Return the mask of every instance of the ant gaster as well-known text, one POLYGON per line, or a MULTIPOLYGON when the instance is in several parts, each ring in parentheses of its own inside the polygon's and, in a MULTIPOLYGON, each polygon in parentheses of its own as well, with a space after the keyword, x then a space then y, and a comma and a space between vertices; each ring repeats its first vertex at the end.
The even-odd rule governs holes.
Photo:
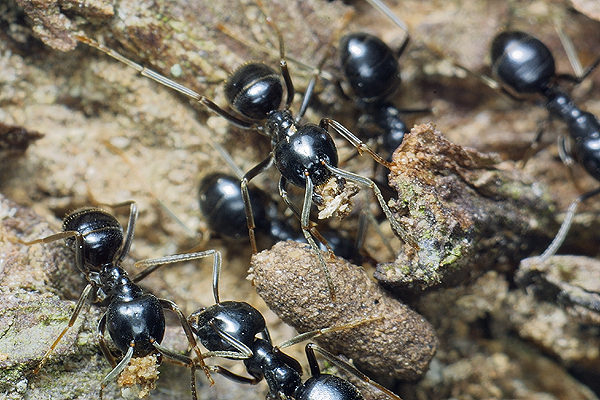
POLYGON ((387 160, 391 160, 391 154, 402 143, 404 136, 408 131, 406 124, 399 116, 403 113, 413 113, 430 111, 427 109, 401 110, 387 100, 397 89, 401 83, 399 64, 397 58, 401 56, 409 42, 408 34, 399 49, 395 52, 380 39, 373 35, 362 32, 347 34, 340 40, 339 49, 340 62, 346 81, 350 87, 355 98, 357 106, 361 109, 362 113, 358 123, 365 128, 374 127, 376 131, 380 133, 381 147, 387 160))
POLYGON ((33 372, 37 373, 65 334, 74 324, 85 302, 94 295, 98 298, 105 297, 108 303, 107 309, 98 324, 97 333, 101 350, 114 369, 101 382, 100 399, 107 383, 118 376, 127 366, 132 358, 158 353, 192 368, 192 378, 191 385, 193 398, 196 399, 194 372, 196 362, 203 368, 209 380, 213 383, 185 316, 174 302, 144 292, 136 283, 160 265, 192 260, 205 256, 205 252, 174 255, 136 262, 136 266, 147 268, 134 278, 130 278, 125 270, 121 268, 121 263, 129 252, 134 233, 134 228, 138 213, 136 202, 130 201, 110 207, 131 206, 126 234, 123 234, 123 228, 114 216, 99 208, 86 207, 75 210, 64 218, 62 232, 28 242, 20 241, 27 246, 39 243, 47 243, 66 238, 67 245, 75 251, 75 265, 84 275, 88 283, 83 290, 67 325, 42 358, 33 372), (189 344, 197 354, 198 361, 194 361, 188 357, 170 350, 160 345, 165 331, 165 318, 163 309, 175 312, 186 334, 189 344), (106 328, 115 345, 124 357, 118 362, 106 342, 104 335, 106 328))
POLYGON ((312 377, 302 384, 302 369, 298 361, 284 353, 280 349, 323 334, 352 328, 361 324, 379 320, 380 318, 362 320, 339 326, 312 331, 301 334, 278 346, 273 346, 264 318, 261 313, 248 303, 236 301, 220 301, 218 284, 221 267, 221 258, 219 252, 215 252, 215 261, 213 265, 213 292, 215 304, 207 308, 199 309, 190 315, 189 322, 198 339, 210 352, 205 353, 205 357, 223 357, 243 360, 250 377, 241 376, 219 365, 209 366, 210 369, 240 383, 257 384, 264 378, 269 388, 269 398, 277 399, 316 400, 328 399, 351 400, 360 400, 365 399, 353 384, 343 379, 332 375, 321 373, 314 353, 315 349, 337 366, 355 375, 363 381, 377 388, 394 400, 399 400, 398 396, 374 382, 350 365, 314 344, 307 344, 306 351, 312 377))
POLYGON ((279 40, 280 60, 280 75, 264 63, 248 63, 238 68, 226 82, 224 91, 234 113, 225 110, 208 98, 128 59, 116 52, 84 36, 76 36, 78 40, 97 49, 135 69, 142 75, 150 78, 195 100, 242 129, 255 130, 270 138, 272 150, 268 156, 244 175, 240 182, 246 212, 249 235, 253 253, 258 252, 254 232, 256 228, 248 188, 248 182, 274 164, 280 172, 279 191, 284 201, 300 220, 303 235, 318 256, 327 281, 331 299, 335 298, 335 292, 327 266, 317 245, 310 232, 310 214, 314 188, 325 184, 330 178, 334 177, 371 188, 393 229, 405 242, 417 247, 416 242, 409 237, 405 230, 394 217, 379 189, 371 179, 338 168, 338 156, 335 144, 328 132, 329 127, 350 142, 360 153, 366 152, 383 166, 389 167, 390 163, 381 157, 337 121, 327 118, 321 119, 319 125, 300 123, 311 97, 319 72, 315 73, 307 89, 298 114, 295 119, 289 109, 295 92, 286 61, 282 34, 267 16, 266 21, 277 34, 279 40), (305 189, 302 211, 298 211, 288 197, 287 188, 289 183, 305 189), (283 109, 279 108, 283 98, 283 88, 279 75, 283 77, 287 94, 283 109))
MULTIPOLYGON (((560 89, 556 80, 565 79, 580 84, 600 63, 600 57, 578 77, 564 74, 557 75, 555 68, 555 60, 549 49, 538 39, 524 32, 516 31, 505 31, 496 36, 491 47, 492 70, 508 86, 518 94, 537 93, 545 97, 546 101, 545 105, 551 117, 556 117, 566 123, 570 138, 568 142, 563 135, 559 140, 559 153, 564 163, 570 164, 576 159, 593 178, 600 182, 600 123, 594 115, 578 108, 569 95, 560 89)), ((566 237, 577 207, 580 202, 600 193, 599 188, 580 195, 570 206, 560 229, 552 243, 540 257, 545 260, 556 252, 566 237)), ((534 144, 540 140, 544 129, 539 129, 534 144)))
MULTIPOLYGON (((213 173, 205 176, 200 183, 199 192, 199 204, 210 229, 225 238, 232 239, 248 238, 248 231, 245 223, 246 215, 240 184, 240 178, 222 173, 213 173)), ((298 230, 291 225, 286 218, 282 217, 276 203, 263 191, 255 188, 249 188, 249 195, 257 225, 256 229, 267 236, 273 241, 305 241, 304 236, 298 234, 298 230)), ((336 255, 352 261, 360 258, 355 244, 350 239, 338 232, 331 230, 326 230, 321 232, 330 247, 336 255)))

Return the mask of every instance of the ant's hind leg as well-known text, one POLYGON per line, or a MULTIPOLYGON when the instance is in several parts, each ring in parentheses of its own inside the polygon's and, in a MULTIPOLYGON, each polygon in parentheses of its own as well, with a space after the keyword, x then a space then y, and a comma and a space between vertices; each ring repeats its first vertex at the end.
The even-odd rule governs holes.
POLYGON ((538 122, 538 126, 535 137, 528 147, 525 151, 523 156, 518 166, 522 169, 527 165, 528 160, 540 150, 540 144, 542 137, 551 121, 551 115, 547 115, 549 116, 538 122))
POLYGON ((169 300, 163 299, 159 299, 161 306, 165 309, 173 311, 177 316, 182 327, 186 335, 189 344, 196 354, 199 366, 204 370, 205 374, 211 385, 213 385, 214 381, 211 376, 209 370, 204 361, 204 357, 199 348, 195 339, 191 328, 186 318, 183 314, 179 307, 173 302, 169 300))
POLYGON ((154 347, 154 348, 168 359, 174 362, 190 368, 191 374, 190 386, 193 400, 197 400, 197 396, 196 381, 195 376, 196 366, 194 362, 190 357, 180 354, 169 349, 164 347, 155 341, 151 343, 154 347))
POLYGON ((37 374, 50 355, 54 350, 60 341, 66 333, 74 324, 85 302, 88 298, 92 292, 93 284, 88 284, 83 290, 72 314, 68 323, 67 327, 64 328, 56 339, 51 346, 43 356, 37 366, 34 370, 34 374, 37 374))

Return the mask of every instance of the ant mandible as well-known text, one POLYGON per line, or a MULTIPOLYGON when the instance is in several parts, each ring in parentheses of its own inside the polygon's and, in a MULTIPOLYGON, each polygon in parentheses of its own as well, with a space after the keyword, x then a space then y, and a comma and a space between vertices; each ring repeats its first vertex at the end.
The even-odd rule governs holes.
POLYGON ((75 265, 84 275, 88 283, 82 292, 68 323, 41 359, 34 371, 38 372, 66 333, 74 324, 85 302, 94 296, 99 297, 105 296, 109 304, 97 327, 97 333, 101 350, 113 368, 101 382, 100 399, 106 385, 123 371, 134 357, 144 357, 157 352, 177 362, 192 368, 191 388, 193 399, 197 399, 194 374, 196 362, 204 369, 209 382, 214 383, 206 366, 191 329, 183 313, 175 303, 144 292, 136 283, 161 265, 193 260, 207 256, 207 252, 203 252, 173 255, 155 259, 151 259, 135 262, 136 267, 146 267, 137 276, 130 278, 125 270, 120 267, 131 247, 138 210, 135 202, 130 201, 113 205, 110 207, 130 206, 129 219, 125 236, 122 226, 113 215, 99 208, 87 207, 78 209, 67 215, 63 221, 63 231, 46 237, 30 241, 18 241, 28 246, 39 243, 48 243, 66 238, 67 245, 75 251, 75 265), (187 337, 188 342, 197 355, 197 361, 168 349, 160 345, 165 332, 165 317, 162 309, 171 310, 177 315, 187 337), (115 356, 109 348, 104 337, 104 330, 108 330, 110 337, 124 357, 117 363, 115 356))
POLYGON ((300 123, 312 95, 314 86, 325 58, 321 62, 306 91, 298 115, 294 118, 290 110, 295 91, 286 61, 283 37, 268 15, 265 20, 277 34, 280 54, 280 73, 285 83, 287 94, 283 109, 279 108, 283 98, 283 87, 278 73, 263 63, 248 63, 238 68, 225 83, 225 94, 235 113, 228 112, 208 98, 156 72, 136 63, 113 50, 87 37, 78 35, 76 39, 101 51, 136 70, 142 75, 181 93, 203 105, 240 128, 257 131, 271 139, 271 152, 266 158, 246 173, 241 180, 241 186, 247 219, 248 230, 253 253, 257 253, 254 218, 248 188, 248 182, 274 164, 280 172, 279 189, 280 194, 286 204, 300 220, 303 235, 318 257, 326 278, 331 298, 335 299, 335 293, 327 265, 310 231, 310 211, 312 203, 314 188, 325 184, 332 177, 340 178, 372 189, 391 226, 404 242, 416 247, 416 243, 394 217, 379 189, 372 180, 337 167, 338 157, 336 146, 328 131, 330 128, 350 142, 359 153, 366 152, 377 162, 388 168, 391 164, 373 151, 340 123, 332 119, 322 118, 319 125, 300 123), (305 189, 304 199, 301 211, 297 210, 288 197, 287 188, 289 183, 305 189))
POLYGON ((341 378, 328 374, 322 374, 313 351, 318 351, 333 364, 355 375, 364 382, 377 388, 392 400, 399 400, 398 396, 376 383, 350 365, 327 351, 312 343, 307 344, 305 349, 309 363, 312 377, 303 383, 301 379, 302 369, 298 361, 282 352, 281 349, 311 338, 324 334, 353 328, 361 324, 375 321, 381 318, 365 319, 338 326, 311 331, 299 335, 277 346, 273 346, 264 318, 258 310, 245 302, 220 300, 218 285, 221 268, 221 258, 218 250, 214 255, 212 286, 215 304, 209 307, 200 309, 191 314, 188 320, 199 341, 209 350, 204 357, 220 357, 243 360, 250 377, 241 376, 219 365, 212 365, 207 368, 240 383, 257 384, 264 378, 268 385, 270 398, 305 400, 320 400, 326 398, 345 400, 365 400, 353 384, 341 378))
MULTIPOLYGON (((570 137, 568 143, 564 135, 559 138, 559 153, 564 163, 569 165, 576 161, 596 180, 600 182, 600 123, 596 116, 579 108, 567 93, 561 90, 556 81, 561 79, 580 84, 600 63, 600 57, 579 76, 556 74, 554 57, 545 44, 528 33, 517 31, 505 31, 494 37, 491 47, 492 70, 503 83, 519 94, 538 93, 546 99, 545 105, 550 117, 556 117, 566 123, 570 137)), ((555 238, 541 256, 541 260, 546 260, 556 252, 566 237, 579 203, 600 193, 600 187, 581 195, 571 203, 563 222, 555 238)), ((541 139, 543 128, 539 128, 532 147, 541 139)))

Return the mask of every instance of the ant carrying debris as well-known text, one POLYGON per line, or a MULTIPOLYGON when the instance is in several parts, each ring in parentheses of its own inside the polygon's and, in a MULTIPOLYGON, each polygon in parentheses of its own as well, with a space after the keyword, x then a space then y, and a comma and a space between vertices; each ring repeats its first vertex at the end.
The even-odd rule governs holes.
POLYGON ((172 301, 158 298, 152 294, 144 292, 136 283, 161 265, 193 260, 204 257, 205 252, 172 255, 155 259, 142 260, 134 264, 145 269, 132 279, 121 266, 131 247, 138 210, 134 200, 110 206, 114 207, 129 206, 130 210, 127 228, 124 236, 122 226, 114 216, 100 208, 86 207, 78 209, 67 215, 63 221, 63 231, 46 237, 30 241, 19 241, 25 245, 33 245, 39 243, 48 243, 65 238, 68 246, 75 251, 75 266, 85 277, 88 283, 83 290, 67 325, 43 356, 33 373, 38 372, 66 333, 74 324, 85 302, 93 298, 107 302, 108 306, 98 324, 97 333, 101 350, 113 368, 101 382, 100 399, 106 385, 125 369, 133 358, 140 358, 155 354, 159 354, 191 368, 192 372, 191 387, 193 399, 197 399, 194 374, 197 363, 204 370, 209 381, 213 383, 190 327, 180 308, 172 301), (176 314, 185 333, 189 344, 196 354, 197 361, 161 346, 165 331, 165 318, 163 310, 170 310, 176 314), (117 364, 117 358, 109 348, 104 335, 106 330, 123 357, 117 364))
POLYGON ((248 182, 274 164, 280 172, 279 193, 287 205, 300 220, 303 235, 316 253, 327 280, 331 299, 335 299, 335 290, 324 259, 311 233, 310 213, 315 188, 321 187, 333 179, 339 182, 349 182, 372 189, 392 228, 406 244, 417 246, 393 215, 376 184, 369 178, 338 168, 338 156, 336 146, 328 131, 332 130, 350 142, 359 153, 366 152, 376 161, 387 168, 391 165, 337 121, 324 117, 318 125, 300 122, 305 113, 324 58, 308 86, 298 113, 295 118, 290 110, 295 92, 285 56, 285 50, 282 35, 270 18, 266 16, 266 21, 276 33, 279 40, 280 62, 280 74, 262 63, 247 63, 237 69, 226 82, 224 88, 225 94, 234 112, 227 111, 208 98, 157 73, 132 61, 113 50, 87 37, 78 35, 76 39, 97 49, 135 69, 142 75, 183 94, 218 114, 237 127, 255 131, 271 139, 271 152, 266 158, 245 174, 241 180, 241 188, 246 212, 249 235, 253 253, 257 252, 256 240, 254 231, 256 227, 248 187, 248 182), (303 207, 299 211, 289 198, 287 190, 289 183, 305 189, 303 207), (284 105, 280 110, 284 89, 280 79, 281 74, 287 95, 284 105))

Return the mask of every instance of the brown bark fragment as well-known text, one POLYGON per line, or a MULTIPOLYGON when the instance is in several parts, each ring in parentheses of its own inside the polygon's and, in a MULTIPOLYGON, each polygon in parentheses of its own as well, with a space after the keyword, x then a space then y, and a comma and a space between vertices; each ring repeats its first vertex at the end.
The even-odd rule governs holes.
POLYGON ((418 250, 405 246, 394 263, 380 264, 377 269, 376 278, 386 285, 400 289, 422 289, 441 284, 457 284, 486 270, 516 261, 549 239, 548 232, 553 232, 552 205, 543 187, 510 164, 502 164, 496 155, 483 153, 449 142, 431 123, 414 127, 394 154, 389 183, 398 193, 398 199, 393 201, 397 217, 418 245, 418 250))

